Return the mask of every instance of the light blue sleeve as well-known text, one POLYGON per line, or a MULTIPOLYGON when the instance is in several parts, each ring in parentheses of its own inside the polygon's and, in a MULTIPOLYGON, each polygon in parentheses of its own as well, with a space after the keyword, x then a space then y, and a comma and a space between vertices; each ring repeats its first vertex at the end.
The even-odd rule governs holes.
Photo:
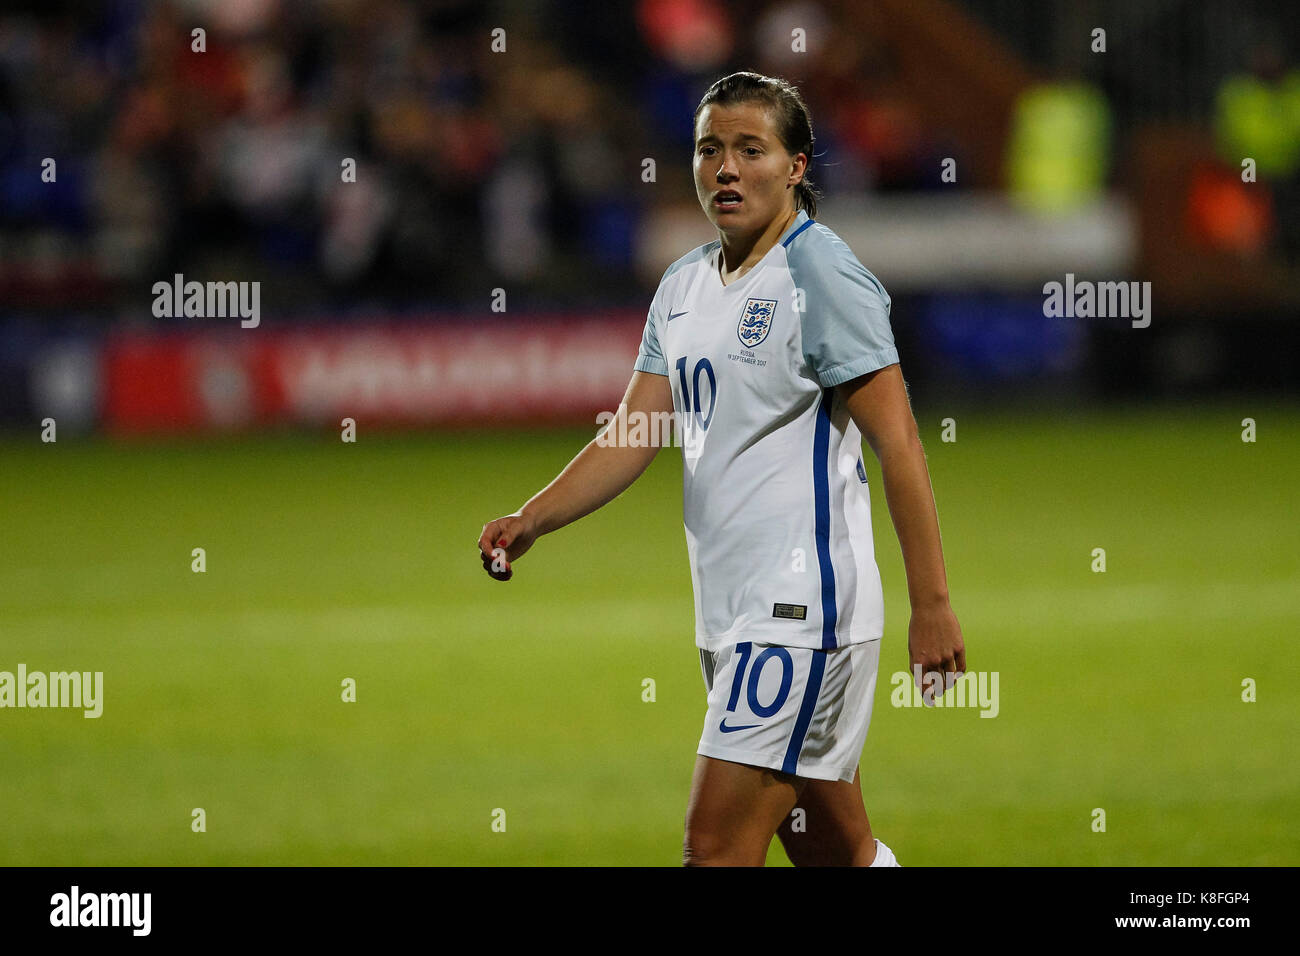
MULTIPOLYGON (((668 368, 662 352, 657 333, 654 310, 653 301, 648 313, 642 340, 634 367, 638 371, 668 376, 668 368)), ((658 300, 657 293, 654 301, 658 300)))
POLYGON ((826 232, 803 237, 810 241, 792 243, 787 255, 795 286, 803 291, 804 307, 801 322, 804 354, 823 387, 831 387, 876 370, 900 362, 890 322, 891 299, 879 281, 865 268, 842 240, 826 232))

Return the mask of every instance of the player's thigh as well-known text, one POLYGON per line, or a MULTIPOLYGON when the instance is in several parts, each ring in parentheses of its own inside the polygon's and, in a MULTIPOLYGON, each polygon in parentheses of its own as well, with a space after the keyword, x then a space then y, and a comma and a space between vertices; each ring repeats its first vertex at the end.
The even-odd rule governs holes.
POLYGON ((762 865, 772 838, 781 823, 794 807, 807 781, 779 771, 697 755, 686 818, 685 846, 686 862, 762 865))
POLYGON ((855 772, 854 781, 809 780, 802 790, 795 809, 781 823, 778 834, 791 862, 798 866, 848 866, 863 862, 862 858, 875 843, 861 793, 860 774, 855 772))

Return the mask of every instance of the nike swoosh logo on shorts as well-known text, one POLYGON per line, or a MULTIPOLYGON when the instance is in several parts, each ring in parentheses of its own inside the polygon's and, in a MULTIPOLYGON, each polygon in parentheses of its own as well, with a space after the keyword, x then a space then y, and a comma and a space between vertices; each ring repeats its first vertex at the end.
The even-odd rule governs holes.
POLYGON ((686 310, 681 312, 675 313, 670 313, 668 317, 669 322, 678 317, 682 315, 688 314, 690 310, 686 310))
POLYGON ((725 717, 720 724, 720 729, 722 733, 727 733, 751 729, 761 726, 760 724, 735 726, 727 726, 725 717))

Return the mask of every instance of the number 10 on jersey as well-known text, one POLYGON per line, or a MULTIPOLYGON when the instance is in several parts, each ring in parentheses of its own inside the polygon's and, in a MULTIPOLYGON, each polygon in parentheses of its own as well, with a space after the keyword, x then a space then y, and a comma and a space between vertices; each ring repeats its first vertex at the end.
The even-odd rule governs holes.
POLYGON ((688 459, 698 458, 702 450, 705 434, 713 418, 716 405, 716 378, 711 364, 707 358, 701 358, 695 363, 688 382, 688 357, 682 356, 677 359, 675 365, 678 374, 682 401, 679 421, 682 425, 682 444, 684 457, 688 459), (707 379, 707 399, 702 398, 702 384, 707 379), (703 409, 707 400, 707 412, 703 409))

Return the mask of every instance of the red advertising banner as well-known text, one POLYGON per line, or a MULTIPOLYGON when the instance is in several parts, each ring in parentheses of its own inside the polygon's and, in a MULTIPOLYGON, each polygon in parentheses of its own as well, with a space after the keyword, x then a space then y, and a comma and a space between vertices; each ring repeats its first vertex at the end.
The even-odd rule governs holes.
POLYGON ((597 412, 616 408, 630 378, 644 324, 644 315, 624 312, 597 319, 557 317, 429 324, 322 326, 110 334, 104 349, 104 424, 116 433, 243 429, 262 425, 338 423, 344 417, 379 426, 589 424, 595 429, 597 412))

